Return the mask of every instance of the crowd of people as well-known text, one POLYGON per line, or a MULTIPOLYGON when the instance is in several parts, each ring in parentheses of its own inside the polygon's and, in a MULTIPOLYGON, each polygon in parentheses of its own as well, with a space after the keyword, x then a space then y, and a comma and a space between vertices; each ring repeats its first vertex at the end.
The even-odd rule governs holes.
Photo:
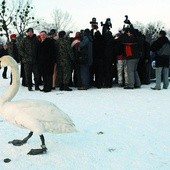
MULTIPOLYGON (((163 75, 163 88, 167 89, 170 81, 168 80, 170 59, 165 57, 159 56, 157 53, 165 43, 169 42, 165 31, 161 30, 158 35, 158 39, 150 45, 145 39, 145 36, 141 34, 138 30, 134 28, 130 21, 126 18, 126 23, 129 26, 123 28, 114 36, 110 30, 111 26, 111 21, 109 17, 104 24, 102 22, 102 34, 98 29, 98 23, 95 18, 92 18, 91 25, 91 29, 87 28, 76 32, 74 37, 70 37, 70 34, 65 31, 61 31, 57 33, 55 29, 53 29, 48 33, 45 31, 41 31, 39 35, 34 34, 34 28, 28 28, 25 37, 18 43, 16 34, 10 34, 10 42, 1 45, 0 50, 0 56, 8 54, 12 56, 17 62, 21 64, 21 69, 22 85, 28 88, 29 91, 33 91, 33 85, 35 85, 35 90, 39 90, 43 92, 50 92, 58 87, 62 91, 72 91, 71 87, 75 87, 79 90, 87 90, 92 87, 101 88, 111 88, 114 83, 125 89, 130 89, 141 88, 141 84, 150 84, 152 61, 156 61, 156 85, 150 89, 157 90, 161 90, 161 85, 162 77, 163 75), (39 87, 43 85, 43 89, 39 87)), ((7 68, 4 68, 3 75, 2 73, 3 78, 7 78, 6 76, 7 68)), ((12 82, 12 74, 11 79, 10 85, 12 82)))

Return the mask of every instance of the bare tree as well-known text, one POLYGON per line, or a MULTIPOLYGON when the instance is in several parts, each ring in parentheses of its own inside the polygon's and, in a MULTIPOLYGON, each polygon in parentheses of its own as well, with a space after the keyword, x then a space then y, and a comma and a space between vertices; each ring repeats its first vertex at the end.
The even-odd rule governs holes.
POLYGON ((39 24, 39 21, 36 21, 32 13, 31 13, 33 9, 34 8, 30 5, 32 1, 28 0, 25 2, 22 0, 20 0, 18 4, 18 7, 15 13, 13 21, 13 24, 15 28, 20 36, 23 36, 25 31, 26 31, 26 27, 30 25, 37 24, 35 25, 39 24))
POLYGON ((168 30, 167 32, 167 36, 170 40, 170 30, 168 30))
POLYGON ((39 31, 45 30, 47 33, 50 32, 51 29, 56 29, 56 26, 54 24, 50 23, 48 23, 42 19, 39 19, 40 23, 36 28, 38 32, 39 31))
POLYGON ((54 20, 54 25, 57 32, 62 30, 69 31, 74 29, 72 18, 72 16, 67 12, 65 12, 59 9, 58 9, 54 10, 54 11, 52 16, 54 20))
POLYGON ((13 14, 13 10, 15 9, 9 10, 11 9, 7 8, 7 5, 5 0, 3 0, 0 7, 0 22, 1 26, 0 31, 2 31, 1 35, 0 33, 1 36, 5 35, 7 39, 8 42, 9 40, 9 26, 11 23, 13 19, 12 14, 13 14), (5 33, 2 32, 4 31, 5 33))
POLYGON ((146 40, 150 43, 151 43, 155 40, 157 39, 158 32, 163 29, 164 29, 164 28, 163 24, 159 21, 158 22, 152 23, 150 23, 146 26, 145 31, 146 40))
POLYGON ((164 29, 163 23, 162 23, 159 21, 155 22, 153 22, 146 25, 146 26, 141 23, 137 22, 134 24, 134 27, 138 29, 144 36, 145 34, 146 39, 150 44, 155 40, 157 39, 158 32, 163 29, 164 29))
POLYGON ((141 23, 137 21, 137 23, 136 21, 134 25, 133 23, 134 27, 134 28, 138 29, 142 34, 145 34, 145 28, 144 24, 141 23))
POLYGON ((7 39, 8 42, 9 40, 10 29, 11 31, 13 27, 16 30, 20 37, 22 37, 23 36, 27 26, 32 24, 32 25, 36 23, 39 24, 38 21, 35 20, 32 13, 31 12, 33 9, 34 8, 30 6, 31 2, 31 0, 25 0, 27 1, 21 0, 17 1, 19 0, 12 1, 12 6, 10 9, 10 4, 7 4, 6 0, 2 0, 2 2, 0 6, 0 29, 1 33, 0 36, 5 35, 7 39), (18 8, 15 7, 18 6, 18 8))

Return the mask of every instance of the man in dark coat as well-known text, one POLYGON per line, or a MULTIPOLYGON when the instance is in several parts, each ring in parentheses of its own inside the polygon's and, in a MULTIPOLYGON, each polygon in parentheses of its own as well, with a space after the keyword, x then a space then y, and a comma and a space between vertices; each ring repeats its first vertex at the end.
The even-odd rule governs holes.
POLYGON ((164 44, 169 42, 168 38, 166 36, 166 32, 162 30, 159 33, 158 38, 151 46, 151 51, 154 52, 155 52, 156 58, 155 56, 156 66, 155 64, 156 70, 156 86, 151 88, 151 89, 156 90, 161 90, 161 75, 163 75, 163 88, 166 89, 168 88, 169 84, 168 76, 169 74, 169 69, 170 59, 159 55, 157 54, 157 50, 158 52, 160 48, 161 49, 164 44))
POLYGON ((141 84, 150 84, 151 68, 151 59, 150 50, 150 46, 149 42, 146 41, 144 35, 143 37, 143 42, 141 54, 140 59, 138 65, 138 69, 137 67, 138 72, 141 82, 141 84))
POLYGON ((85 29, 84 32, 83 38, 81 39, 79 47, 80 47, 81 54, 82 56, 86 56, 87 60, 87 62, 85 63, 81 63, 80 66, 81 75, 82 87, 79 87, 78 90, 86 90, 90 88, 90 75, 89 71, 90 67, 91 66, 93 62, 92 49, 92 44, 93 42, 90 30, 89 29, 85 29))
POLYGON ((41 74, 43 78, 43 84, 44 86, 42 90, 44 92, 50 92, 52 89, 52 80, 53 76, 54 66, 56 59, 56 47, 54 41, 48 38, 47 39, 47 35, 46 31, 42 31, 41 33, 40 31, 40 35, 41 41, 39 43, 37 56, 39 69, 41 74))
POLYGON ((103 75, 103 87, 106 88, 111 88, 113 83, 113 69, 114 57, 114 53, 115 41, 111 31, 108 31, 105 35, 105 43, 104 50, 103 67, 104 67, 103 72, 104 70, 103 75))
POLYGON ((94 36, 93 45, 93 62, 95 78, 95 85, 97 88, 101 88, 103 87, 104 73, 104 48, 105 46, 104 39, 100 32, 98 31, 96 31, 94 36))

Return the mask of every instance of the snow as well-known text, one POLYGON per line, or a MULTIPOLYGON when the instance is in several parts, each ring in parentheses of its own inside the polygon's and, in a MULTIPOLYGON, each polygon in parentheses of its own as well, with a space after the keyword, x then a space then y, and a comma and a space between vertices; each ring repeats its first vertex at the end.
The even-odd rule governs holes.
MULTIPOLYGON (((72 92, 60 91, 57 89, 49 93, 45 93, 38 91, 29 92, 25 87, 21 86, 19 91, 13 100, 16 101, 22 99, 43 99, 52 102, 71 117, 75 124, 78 132, 67 134, 58 134, 46 133, 44 134, 48 150, 47 154, 31 156, 26 154, 33 148, 40 148, 41 143, 39 137, 35 135, 24 145, 20 146, 13 146, 7 142, 16 139, 22 139, 28 135, 29 131, 25 129, 18 128, 7 122, 0 117, 0 132, 1 136, 0 145, 0 170, 35 170, 39 169, 44 170, 52 169, 63 170, 170 170, 170 113, 169 109, 170 95, 170 89, 157 91, 149 89, 155 85, 153 83, 149 85, 143 85, 141 89, 127 90, 114 86, 110 89, 98 89, 92 88, 86 91, 80 91, 74 88, 72 92), (7 157, 12 161, 8 163, 3 162, 7 157)), ((10 81, 10 73, 8 70, 8 79, 4 79, 0 76, 0 94, 6 89, 10 81)), ((0 70, 0 75, 2 75, 2 70, 0 70)))

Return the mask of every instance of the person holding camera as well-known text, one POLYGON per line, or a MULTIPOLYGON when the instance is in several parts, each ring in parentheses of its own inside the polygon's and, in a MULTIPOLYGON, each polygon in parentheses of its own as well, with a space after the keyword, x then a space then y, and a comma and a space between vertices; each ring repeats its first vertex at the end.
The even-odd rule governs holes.
POLYGON ((126 34, 122 34, 124 35, 120 36, 120 40, 123 45, 124 49, 124 54, 126 58, 127 70, 128 80, 128 84, 123 88, 126 89, 130 89, 139 88, 141 87, 141 83, 137 70, 137 68, 140 56, 140 46, 138 38, 135 35, 135 29, 131 28, 126 28, 125 30, 126 34))

